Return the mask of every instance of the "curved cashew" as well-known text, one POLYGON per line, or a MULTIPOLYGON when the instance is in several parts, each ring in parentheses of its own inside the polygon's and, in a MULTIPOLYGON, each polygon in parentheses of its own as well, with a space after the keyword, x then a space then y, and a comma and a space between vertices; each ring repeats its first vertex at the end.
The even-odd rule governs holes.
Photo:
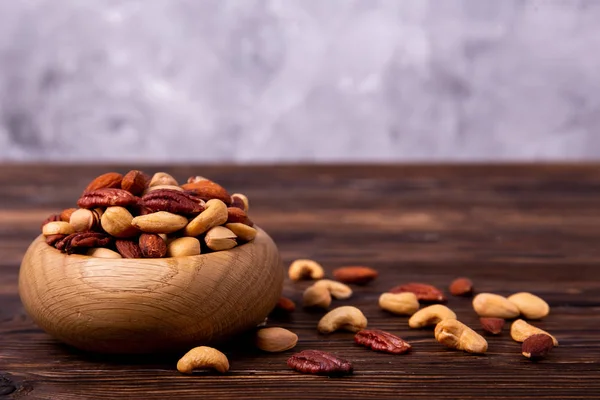
POLYGON ((257 233, 256 229, 247 225, 243 223, 228 223, 224 226, 229 229, 239 238, 243 241, 247 242, 252 241, 256 237, 257 233))
POLYGON ((353 293, 350 287, 342 283, 336 281, 325 279, 323 279, 318 281, 306 289, 303 296, 303 303, 305 307, 314 307, 327 308, 331 305, 332 296, 338 299, 348 299, 353 293))
POLYGON ((184 235, 189 236, 196 237, 212 228, 226 223, 228 216, 227 207, 225 203, 217 199, 211 199, 205 203, 205 210, 199 214, 187 224, 184 230, 184 235))
POLYGON ((304 291, 303 298, 303 305, 306 307, 318 307, 327 309, 330 306, 332 299, 331 295, 329 291, 326 287, 322 286, 311 285, 304 291))
POLYGON ((177 363, 177 368, 180 373, 191 374, 196 369, 202 369, 211 368, 216 370, 221 373, 226 373, 229 369, 229 363, 227 357, 221 352, 213 348, 204 346, 196 347, 187 352, 177 363))
POLYGON ((445 319, 437 324, 435 330, 435 337, 437 341, 449 347, 472 353, 486 353, 488 345, 486 340, 480 335, 466 325, 455 319, 445 319))
POLYGON ((506 298, 500 295, 489 293, 481 293, 473 298, 472 304, 474 309, 480 317, 493 317, 507 319, 511 319, 519 316, 520 312, 516 305, 511 302, 506 298))
POLYGON ((367 320, 363 313, 358 308, 351 306, 343 306, 334 309, 322 317, 318 324, 317 330, 322 333, 330 333, 339 330, 345 330, 353 332, 357 332, 367 327, 367 320))
POLYGON ((307 259, 298 259, 293 262, 290 266, 288 272, 290 280, 297 281, 309 277, 314 280, 320 279, 324 277, 324 271, 321 265, 315 261, 307 259))
POLYGON ((424 308, 418 311, 409 319, 408 323, 411 328, 419 328, 424 327, 430 325, 434 325, 444 320, 449 319, 456 319, 456 314, 452 310, 445 306, 440 304, 436 304, 424 308))
POLYGON ((383 309, 392 313, 402 315, 413 315, 419 308, 419 303, 415 294, 411 292, 405 292, 401 293, 383 293, 379 299, 379 306, 383 309))
POLYGON ((523 342, 529 337, 535 334, 545 334, 551 337, 555 346, 558 346, 559 342, 556 338, 545 331, 532 325, 521 319, 517 319, 512 323, 510 331, 511 336, 515 341, 519 342, 523 342))
POLYGON ((329 292, 334 298, 342 300, 347 299, 351 297, 353 293, 352 289, 347 285, 340 282, 335 281, 327 279, 321 279, 316 282, 313 286, 322 287, 329 291, 329 292))

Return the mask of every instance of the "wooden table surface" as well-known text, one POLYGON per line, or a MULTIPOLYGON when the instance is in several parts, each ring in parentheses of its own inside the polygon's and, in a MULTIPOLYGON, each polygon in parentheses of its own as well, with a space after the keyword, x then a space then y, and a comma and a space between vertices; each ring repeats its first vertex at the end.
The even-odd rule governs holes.
MULTIPOLYGON (((247 193, 251 202, 250 217, 273 237, 279 247, 284 266, 299 257, 321 261, 329 274, 336 267, 347 265, 369 265, 380 271, 379 279, 364 287, 357 287, 351 300, 335 301, 334 305, 356 305, 364 311, 370 327, 392 331, 411 343, 414 351, 405 355, 387 355, 354 345, 352 333, 317 334, 316 324, 323 313, 298 309, 290 317, 270 318, 269 325, 291 329, 301 337, 295 350, 277 354, 264 354, 247 345, 247 337, 223 347, 232 367, 228 374, 201 373, 184 377, 175 368, 178 356, 113 357, 85 354, 58 343, 34 325, 24 312, 17 291, 19 264, 29 242, 39 234, 40 223, 47 215, 73 205, 87 182, 97 175, 110 170, 125 172, 132 166, 29 166, 5 165, 0 167, 0 398, 31 399, 105 399, 128 398, 157 399, 210 398, 378 398, 475 399, 512 397, 537 399, 600 398, 600 165, 488 166, 372 166, 176 167, 156 166, 142 167, 147 173, 164 170, 181 179, 198 174, 212 178, 234 192, 247 193), (511 340, 507 326, 501 336, 488 338, 489 353, 477 356, 447 349, 434 340, 432 329, 409 330, 406 317, 393 316, 377 308, 378 295, 397 284, 414 281, 430 283, 446 290, 453 277, 470 276, 479 292, 488 291, 506 295, 520 291, 532 291, 548 301, 552 313, 537 325, 555 335, 561 343, 545 360, 535 363, 521 356, 520 345, 511 340), (287 367, 286 360, 293 352, 306 349, 328 350, 354 362, 356 372, 351 377, 333 378, 298 374, 287 367)), ((480 330, 469 299, 451 297, 448 304, 463 322, 480 330)), ((285 282, 284 294, 299 302, 308 283, 285 282)))

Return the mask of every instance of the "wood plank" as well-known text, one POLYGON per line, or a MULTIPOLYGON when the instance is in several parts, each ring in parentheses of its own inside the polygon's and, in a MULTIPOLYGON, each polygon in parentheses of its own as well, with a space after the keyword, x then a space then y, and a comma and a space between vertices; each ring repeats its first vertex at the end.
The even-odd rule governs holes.
MULTIPOLYGON (((174 369, 179 355, 117 357, 85 354, 58 343, 36 327, 25 314, 17 295, 18 264, 30 241, 38 234, 40 221, 47 215, 73 205, 81 191, 94 176, 110 170, 126 172, 130 166, 88 165, 84 166, 6 165, 0 167, 0 374, 0 393, 10 398, 60 399, 145 398, 319 398, 456 398, 475 399, 512 397, 560 399, 600 397, 599 365, 600 347, 600 248, 595 244, 600 236, 600 165, 328 166, 145 166, 146 171, 166 170, 181 180, 198 173, 218 181, 232 191, 247 193, 251 202, 251 217, 274 238, 279 247, 284 265, 296 258, 313 258, 323 263, 329 275, 338 265, 363 264, 379 269, 380 277, 369 285, 354 287, 355 295, 349 301, 335 301, 334 305, 353 304, 365 311, 370 327, 390 330, 414 345, 411 354, 396 356, 372 352, 354 344, 350 333, 318 334, 315 328, 322 313, 300 309, 288 317, 272 317, 269 324, 288 328, 299 334, 300 342, 294 351, 278 354, 264 354, 254 349, 248 336, 222 347, 231 361, 231 372, 224 377, 206 372, 184 377, 174 369), (490 352, 480 357, 446 349, 434 341, 432 330, 409 330, 406 318, 389 315, 377 307, 378 294, 401 282, 422 281, 444 288, 457 276, 470 276, 479 291, 490 291, 505 295, 519 291, 533 291, 547 300, 552 309, 551 315, 536 325, 553 333, 562 343, 545 360, 534 364, 520 355, 520 345, 512 341, 506 328, 501 336, 489 338, 490 352), (338 354, 356 363, 354 376, 336 379, 297 374, 285 365, 290 354, 305 349, 321 349, 338 354)), ((448 304, 466 324, 479 329, 469 299, 451 297, 448 304)), ((310 282, 287 282, 283 292, 300 304, 302 291, 310 282)))

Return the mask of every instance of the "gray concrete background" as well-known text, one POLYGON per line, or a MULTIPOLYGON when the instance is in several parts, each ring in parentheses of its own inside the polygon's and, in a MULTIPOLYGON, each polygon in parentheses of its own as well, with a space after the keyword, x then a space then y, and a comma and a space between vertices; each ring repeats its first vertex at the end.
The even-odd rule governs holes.
POLYGON ((195 162, 430 161, 583 160, 600 158, 600 1, 423 0, 0 0, 0 160, 195 162))

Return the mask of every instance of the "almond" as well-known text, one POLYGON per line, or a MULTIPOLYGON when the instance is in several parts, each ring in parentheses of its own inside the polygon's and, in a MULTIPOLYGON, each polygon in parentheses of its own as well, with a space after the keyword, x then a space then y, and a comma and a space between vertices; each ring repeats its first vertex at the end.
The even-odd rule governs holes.
POLYGON ((275 307, 275 311, 280 311, 288 313, 290 313, 294 311, 296 307, 295 303, 291 299, 282 296, 278 301, 275 307))
POLYGON ((143 233, 139 239, 139 244, 143 257, 148 258, 160 258, 165 256, 167 252, 167 246, 165 242, 159 235, 151 233, 143 233))
POLYGON ((484 331, 491 334, 496 335, 500 333, 505 323, 505 320, 501 318, 485 317, 480 318, 480 323, 484 331))
POLYGON ((123 258, 142 258, 143 256, 139 245, 137 239, 136 241, 124 239, 119 239, 115 241, 116 248, 123 258))
POLYGON ((471 280, 464 277, 455 279, 449 286, 449 291, 452 295, 457 296, 464 296, 472 294, 473 288, 473 284, 471 280))
POLYGON ((221 186, 216 183, 209 180, 197 181, 199 182, 187 183, 181 186, 184 190, 193 192, 194 193, 203 200, 207 201, 211 199, 218 199, 222 201, 229 206, 231 203, 231 197, 226 190, 221 186))
POLYGON ((365 284, 373 280, 378 276, 378 272, 372 268, 364 266, 349 266, 345 267, 341 267, 334 270, 333 273, 334 277, 339 281, 344 283, 355 284, 365 284))
POLYGON ((76 208, 66 208, 68 209, 64 209, 60 214, 60 218, 62 221, 69 222, 70 220, 71 215, 78 209, 76 208))
POLYGON ((534 334, 525 340, 522 345, 522 353, 524 356, 533 360, 538 360, 543 358, 551 351, 554 346, 552 337, 548 335, 544 334, 534 334))
POLYGON ((445 302, 446 300, 445 296, 440 290, 433 286, 428 284, 420 283, 407 283, 409 284, 400 285, 393 288, 387 292, 393 293, 397 293, 410 292, 414 293, 419 301, 428 302, 445 302))
POLYGON ((89 183, 84 192, 95 191, 93 190, 108 188, 120 188, 123 177, 121 174, 114 172, 109 172, 99 176, 89 183))
POLYGON ((142 194, 147 187, 150 181, 150 177, 141 171, 137 170, 130 170, 123 178, 121 184, 121 188, 128 191, 134 195, 138 196, 142 194))

